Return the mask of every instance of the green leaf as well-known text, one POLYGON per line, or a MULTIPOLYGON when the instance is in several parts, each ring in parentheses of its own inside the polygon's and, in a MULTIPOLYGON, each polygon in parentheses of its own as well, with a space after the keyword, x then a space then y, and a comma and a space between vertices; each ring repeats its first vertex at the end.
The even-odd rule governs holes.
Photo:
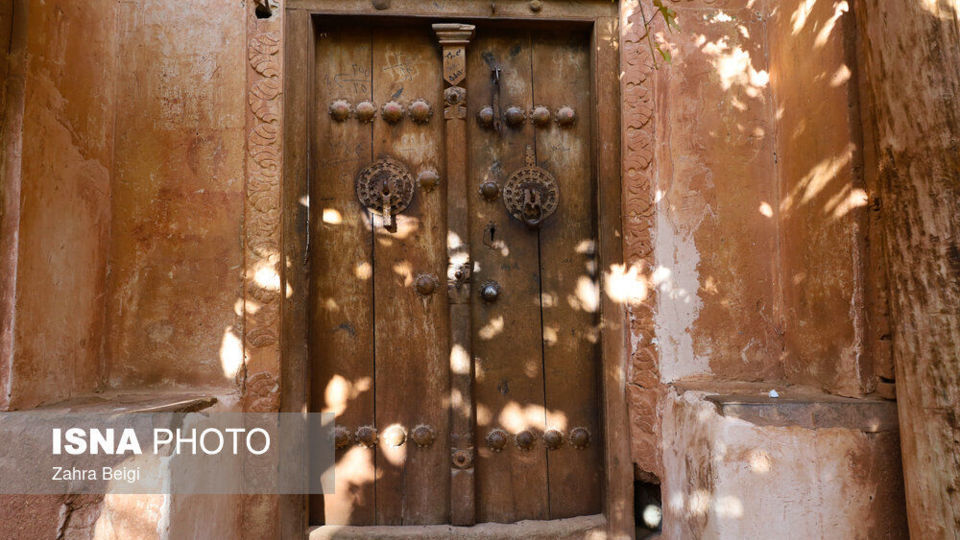
POLYGON ((658 45, 655 47, 657 51, 662 57, 665 62, 670 63, 672 58, 672 57, 669 51, 662 48, 658 45))

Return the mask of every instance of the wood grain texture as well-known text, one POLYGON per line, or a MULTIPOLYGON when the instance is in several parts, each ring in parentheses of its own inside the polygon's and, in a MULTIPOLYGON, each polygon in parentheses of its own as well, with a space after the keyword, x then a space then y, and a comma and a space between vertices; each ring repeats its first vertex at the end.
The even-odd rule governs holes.
MULTIPOLYGON (((284 209, 282 227, 284 258, 291 263, 283 268, 282 281, 291 293, 283 297, 281 308, 281 412, 307 412, 309 386, 308 293, 308 207, 299 201, 309 198, 308 185, 308 151, 290 152, 284 163, 283 182, 281 190, 284 209)), ((285 18, 285 40, 290 46, 283 49, 285 66, 302 74, 283 78, 285 98, 283 140, 284 148, 309 149, 309 125, 313 109, 311 101, 314 64, 313 50, 314 30, 309 13, 289 13, 285 18)), ((297 494, 281 496, 280 517, 281 537, 289 538, 299 535, 308 525, 308 497, 297 494)), ((309 440, 304 440, 285 451, 283 459, 296 469, 303 470, 310 466, 307 454, 309 440)))
MULTIPOLYGON (((397 217, 397 232, 388 232, 378 222, 374 227, 374 262, 376 357, 376 423, 381 432, 396 424, 409 431, 421 423, 433 427, 437 442, 423 449, 409 443, 393 448, 381 437, 377 460, 377 524, 389 525, 446 523, 449 515, 449 483, 447 479, 449 420, 446 403, 449 387, 447 298, 440 289, 430 296, 420 296, 414 287, 418 274, 446 275, 445 189, 442 185, 429 193, 418 188, 408 209, 397 217)), ((411 25, 373 30, 372 70, 374 102, 381 105, 393 99, 408 107, 416 99, 426 99, 435 111, 427 124, 417 124, 408 117, 393 125, 379 119, 374 122, 374 159, 390 156, 407 165, 413 178, 429 167, 444 175, 442 131, 442 114, 438 114, 442 98, 441 61, 428 25, 411 25)))
POLYGON ((956 212, 960 202, 960 113, 956 97, 960 91, 960 14, 949 2, 887 2, 880 0, 858 0, 854 5, 864 52, 861 75, 871 95, 870 129, 875 129, 879 170, 880 214, 890 295, 893 354, 896 367, 897 394, 909 527, 912 538, 960 538, 960 365, 960 213, 956 212))
POLYGON ((463 81, 467 75, 465 69, 467 40, 472 37, 474 27, 465 25, 435 24, 433 28, 441 45, 444 77, 450 88, 444 92, 444 142, 447 177, 446 188, 447 272, 450 336, 449 365, 451 381, 449 397, 451 422, 450 450, 452 457, 455 452, 469 460, 470 466, 458 466, 451 458, 450 481, 450 523, 459 526, 473 525, 476 520, 474 455, 475 421, 473 383, 471 307, 472 289, 469 277, 471 258, 469 231, 471 201, 468 178, 468 151, 466 103, 460 92, 465 91, 463 81))
POLYGON ((601 337, 602 359, 601 381, 602 395, 601 403, 604 431, 604 513, 607 518, 608 533, 611 538, 632 538, 634 531, 632 467, 629 450, 630 435, 626 403, 627 359, 629 349, 627 307, 610 293, 608 272, 623 264, 624 251, 622 222, 620 93, 616 82, 620 72, 619 26, 617 17, 597 19, 591 41, 596 120, 593 124, 594 167, 598 189, 598 249, 600 265, 604 273, 601 277, 601 337))
MULTIPOLYGON (((508 215, 501 200, 488 201, 479 199, 471 218, 471 244, 474 248, 475 272, 473 279, 478 291, 486 280, 495 280, 503 287, 500 296, 493 304, 475 300, 473 313, 474 337, 473 342, 476 378, 474 387, 477 409, 477 512, 479 521, 512 522, 521 519, 548 519, 546 452, 541 442, 528 451, 522 451, 510 440, 502 452, 492 452, 484 440, 491 429, 500 428, 512 436, 524 429, 532 429, 539 436, 545 428, 540 309, 540 279, 537 234, 508 215)), ((484 182, 490 180, 503 184, 511 173, 523 166, 526 148, 535 144, 533 126, 527 122, 520 128, 502 127, 502 134, 480 127, 472 116, 482 107, 492 102, 492 67, 501 66, 500 100, 503 108, 518 106, 528 111, 532 106, 530 33, 493 31, 481 27, 468 53, 469 89, 471 187, 476 189, 484 182)))
POLYGON ((547 426, 568 434, 575 427, 586 427, 592 439, 587 449, 576 449, 568 444, 547 452, 550 519, 557 519, 600 512, 602 443, 598 412, 599 336, 599 281, 596 252, 596 215, 591 140, 591 84, 589 34, 565 32, 534 32, 532 41, 533 103, 549 107, 554 112, 562 106, 571 106, 578 115, 574 126, 564 127, 554 122, 536 130, 536 152, 538 164, 555 176, 560 189, 560 202, 556 213, 539 228, 543 341, 543 357, 547 426))
POLYGON ((517 19, 589 21, 599 17, 616 15, 617 4, 606 0, 566 0, 562 2, 544 1, 540 12, 531 11, 529 0, 499 0, 494 3, 486 1, 438 0, 427 2, 420 0, 390 0, 388 9, 377 10, 369 0, 292 0, 287 3, 288 9, 299 9, 328 14, 357 15, 382 15, 412 17, 429 17, 435 22, 438 17, 517 19))
MULTIPOLYGON (((311 138, 313 162, 310 203, 310 356, 313 373, 311 377, 311 412, 335 412, 337 424, 353 431, 362 426, 373 425, 375 420, 373 275, 372 236, 368 218, 356 200, 354 177, 373 157, 372 126, 354 121, 333 122, 327 109, 333 99, 347 99, 354 103, 373 97, 370 67, 372 35, 369 30, 321 24, 316 45, 316 80, 314 132, 311 138)), ((354 445, 337 452, 335 493, 323 496, 324 510, 320 516, 314 502, 311 522, 344 525, 370 525, 375 523, 375 450, 354 445)))

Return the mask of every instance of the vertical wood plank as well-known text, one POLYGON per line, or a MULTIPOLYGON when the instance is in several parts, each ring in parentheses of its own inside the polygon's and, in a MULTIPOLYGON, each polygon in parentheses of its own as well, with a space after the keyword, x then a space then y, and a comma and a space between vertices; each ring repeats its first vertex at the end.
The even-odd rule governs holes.
MULTIPOLYGON (((372 158, 372 127, 353 120, 338 122, 331 120, 327 107, 335 99, 345 99, 353 103, 372 98, 371 60, 371 34, 369 30, 336 24, 321 24, 315 50, 316 66, 315 129, 311 140, 314 163, 310 197, 311 256, 310 267, 310 355, 313 368, 311 392, 311 411, 336 413, 336 423, 354 432, 359 426, 374 425, 374 337, 372 239, 367 217, 356 199, 354 181, 356 175, 372 158)), ((371 449, 352 445, 337 452, 335 493, 323 496, 323 508, 318 508, 317 497, 312 498, 312 522, 339 525, 371 525, 375 523, 375 452, 371 449)))
MULTIPOLYGON (((308 316, 307 222, 307 207, 302 201, 308 198, 308 171, 309 125, 312 114, 311 91, 314 68, 314 33, 310 15, 305 12, 286 13, 284 20, 285 30, 284 65, 291 67, 284 78, 285 105, 283 109, 283 146, 287 151, 283 164, 282 189, 283 225, 282 233, 285 264, 280 268, 284 283, 291 293, 283 296, 281 316, 282 333, 281 338, 282 361, 281 366, 281 412, 307 412, 309 387, 308 316)), ((281 537, 288 538, 298 536, 308 526, 307 513, 308 496, 297 494, 281 495, 280 516, 281 537)), ((286 450, 282 459, 297 471, 310 466, 306 453, 308 441, 304 440, 300 444, 286 450)))
MULTIPOLYGON (((473 301, 475 376, 474 390, 477 409, 477 509, 479 522, 513 522, 519 519, 548 519, 545 450, 539 438, 544 428, 542 355, 539 299, 540 293, 537 234, 508 216, 500 199, 489 201, 478 198, 472 217, 470 240, 475 260, 474 289, 478 291, 486 280, 496 280, 503 287, 500 297, 493 303, 473 301), (503 429, 512 437, 501 453, 490 451, 484 438, 495 428, 503 429), (520 450, 513 442, 512 436, 525 429, 534 430, 538 443, 530 450, 520 450)), ((528 122, 517 128, 503 126, 502 133, 479 127, 475 119, 476 111, 492 102, 491 68, 501 66, 500 86, 502 109, 515 105, 528 111, 532 104, 530 36, 525 32, 499 32, 479 27, 478 36, 468 53, 468 98, 471 177, 471 190, 476 190, 484 181, 496 181, 502 185, 513 171, 523 166, 526 146, 535 144, 533 129, 528 122)))
POLYGON ((594 161, 593 166, 597 178, 598 244, 601 278, 601 364, 602 412, 604 437, 604 506, 609 538, 633 538, 634 532, 633 499, 632 491, 633 473, 629 450, 629 428, 626 406, 626 365, 629 348, 626 306, 613 299, 605 290, 607 273, 623 261, 621 190, 621 146, 619 74, 620 60, 619 25, 616 17, 601 17, 596 20, 591 38, 591 66, 596 117, 592 124, 594 161))
MULTIPOLYGON (((439 278, 446 274, 445 191, 442 185, 430 193, 417 187, 411 206, 397 218, 397 231, 391 233, 378 224, 374 227, 374 269, 376 332, 376 415, 380 434, 397 425, 410 432, 421 423, 433 427, 436 437, 432 445, 421 448, 411 442, 392 447, 382 436, 378 447, 377 470, 377 523, 385 525, 446 523, 449 513, 448 449, 445 443, 449 437, 446 401, 449 385, 447 300, 441 286, 430 296, 419 296, 414 284, 419 274, 431 274, 439 278)), ((407 107, 417 99, 427 99, 435 112, 427 124, 417 124, 408 116, 393 126, 379 117, 374 123, 374 160, 389 155, 405 164, 415 179, 421 171, 432 167, 444 177, 442 158, 442 111, 442 86, 440 55, 429 27, 424 24, 373 30, 373 97, 379 107, 393 99, 407 107)))
POLYGON ((539 227, 544 355, 545 401, 548 429, 558 429, 568 438, 574 427, 586 428, 592 438, 585 449, 573 448, 567 440, 559 449, 547 451, 550 519, 592 514, 600 512, 602 443, 598 414, 599 336, 599 299, 596 252, 596 213, 590 141, 592 99, 589 45, 589 34, 574 32, 537 32, 533 41, 533 103, 549 107, 554 114, 562 106, 572 107, 577 116, 574 126, 564 127, 555 122, 536 130, 538 164, 554 176, 561 190, 558 210, 539 227))
POLYGON ((466 107, 464 81, 466 77, 466 48, 474 32, 474 26, 454 23, 432 25, 442 49, 444 81, 450 86, 444 90, 444 137, 447 178, 446 224, 447 228, 447 271, 450 333, 450 394, 451 436, 450 440, 451 462, 450 484, 451 494, 451 524, 459 526, 474 525, 476 518, 475 505, 474 420, 471 318, 470 305, 472 289, 470 279, 472 261, 469 234, 470 212, 470 193, 468 179, 466 107))

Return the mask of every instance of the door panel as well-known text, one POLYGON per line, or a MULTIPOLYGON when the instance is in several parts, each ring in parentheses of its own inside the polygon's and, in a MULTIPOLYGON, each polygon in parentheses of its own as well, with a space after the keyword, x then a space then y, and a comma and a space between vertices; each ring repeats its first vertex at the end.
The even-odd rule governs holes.
MULTIPOLYGON (((387 525, 445 523, 449 505, 447 433, 449 417, 444 400, 450 382, 447 362, 448 317, 445 295, 440 287, 431 295, 418 295, 414 285, 419 275, 444 276, 446 271, 445 227, 444 216, 445 194, 442 188, 427 192, 418 189, 409 207, 398 217, 395 233, 375 225, 374 262, 376 357, 376 425, 384 431, 395 425, 409 432, 422 423, 434 430, 436 441, 428 447, 406 444, 395 446, 382 439, 377 458, 377 523, 387 525)), ((374 31, 372 65, 374 103, 385 104, 391 101, 407 105, 420 98, 436 108, 441 98, 440 54, 427 27, 374 31)), ((405 164, 414 178, 426 168, 442 172, 442 115, 433 114, 425 125, 406 118, 394 124, 378 120, 373 122, 374 158, 394 157, 405 164)))
MULTIPOLYGON (((370 73, 371 32, 337 26, 321 29, 316 42, 316 82, 318 105, 312 137, 313 174, 310 187, 310 339, 309 348, 312 361, 311 410, 336 413, 336 424, 352 429, 373 423, 375 407, 374 384, 374 297, 372 273, 373 241, 368 216, 358 210, 353 177, 373 157, 371 126, 354 122, 338 123, 331 119, 326 104, 335 99, 347 99, 354 103, 372 99, 372 81, 370 73)), ((337 454, 335 496, 311 498, 311 515, 319 522, 343 524, 370 524, 375 522, 374 489, 375 465, 373 450, 354 445, 337 454)))
MULTIPOLYGON (((582 36, 544 32, 538 34, 532 46, 535 103, 556 107, 570 106, 578 116, 573 126, 560 128, 555 122, 537 131, 537 162, 553 174, 559 184, 561 196, 556 214, 539 229, 541 269, 544 372, 546 396, 547 428, 557 429, 568 436, 574 427, 584 427, 595 440, 599 434, 597 381, 598 377, 599 301, 596 250, 596 210, 593 188, 590 145, 590 57, 582 36)), ((599 512, 601 448, 594 439, 585 449, 573 449, 568 444, 548 452, 550 518, 562 518, 599 512)))
POLYGON ((569 517, 600 512, 602 436, 599 425, 599 351, 595 183, 592 157, 589 35, 582 32, 479 27, 467 48, 467 119, 444 118, 441 50, 428 22, 391 26, 324 17, 317 28, 310 190, 310 300, 311 410, 335 412, 343 446, 337 449, 336 493, 311 499, 311 524, 408 525, 447 523, 451 520, 451 413, 451 403, 475 409, 475 458, 469 468, 475 484, 476 520, 502 522, 569 517), (465 121, 467 141, 462 151, 469 166, 467 209, 472 270, 468 326, 452 330, 447 291, 447 243, 447 215, 445 122, 465 121), (501 197, 485 198, 478 188, 488 181, 502 189, 513 172, 527 165, 528 151, 535 164, 554 176, 560 193, 557 211, 535 228, 510 216, 501 197), (391 223, 359 201, 355 181, 362 170, 383 159, 393 159, 415 179, 424 171, 434 170, 441 180, 434 190, 414 182, 412 202, 391 223), (451 332, 469 332, 474 376, 471 399, 463 405, 451 386, 451 332), (494 104, 501 113, 514 106, 525 112, 525 120, 513 126, 504 121, 499 130, 481 125, 476 112, 494 104), (554 115, 564 105, 576 110, 576 122, 566 127, 553 120, 536 126, 529 116, 535 105, 546 105, 554 115), (383 119, 382 107, 391 101, 405 106, 408 112, 394 124, 383 119), (433 115, 417 122, 408 109, 417 98, 429 102, 433 115), (359 119, 357 105, 366 100, 377 105, 372 123, 359 119), (411 439, 417 426, 428 426, 433 443, 419 446, 411 439), (564 444, 548 450, 543 435, 552 428, 563 434, 564 444), (575 427, 591 437, 585 448, 575 448, 569 437, 575 427), (480 290, 491 280, 500 284, 497 299, 481 299, 480 290), (347 101, 352 112, 336 119, 330 105, 339 100, 347 101), (487 440, 495 429, 504 436, 504 447, 495 452, 487 440), (433 292, 417 286, 426 275, 437 278, 433 292), (359 436, 360 428, 376 429, 376 442, 359 436), (516 436, 529 431, 531 446, 522 449, 516 436))
MULTIPOLYGON (((500 199, 489 201, 477 199, 471 218, 471 248, 475 263, 474 286, 480 289, 487 280, 497 281, 503 290, 495 302, 473 301, 473 354, 475 361, 474 394, 477 406, 477 499, 478 521, 511 522, 521 519, 548 519, 546 451, 541 444, 529 450, 520 450, 511 438, 523 430, 542 433, 544 426, 544 386, 542 364, 539 255, 537 235, 507 214, 500 199), (496 429, 503 430, 511 439, 499 452, 491 450, 485 439, 496 429)), ((468 111, 476 111, 495 102, 493 93, 498 92, 501 110, 513 105, 528 111, 533 102, 530 38, 527 33, 486 31, 482 29, 468 53, 468 111), (493 84, 494 71, 500 67, 500 85, 493 84)), ((489 181, 502 183, 511 172, 523 166, 526 148, 535 144, 534 127, 528 123, 517 129, 502 125, 500 131, 481 127, 468 116, 471 184, 477 186, 489 181)))

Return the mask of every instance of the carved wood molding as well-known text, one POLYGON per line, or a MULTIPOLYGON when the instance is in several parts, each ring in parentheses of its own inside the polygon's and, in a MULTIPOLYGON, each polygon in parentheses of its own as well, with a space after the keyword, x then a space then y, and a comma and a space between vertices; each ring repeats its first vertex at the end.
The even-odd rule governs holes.
MULTIPOLYGON (((654 267, 654 229, 656 217, 653 157, 655 136, 653 89, 655 70, 654 59, 647 43, 643 38, 645 31, 639 0, 627 0, 621 4, 622 127, 623 133, 623 206, 624 260, 628 268, 637 269, 637 279, 644 280, 648 286, 646 296, 630 304, 631 335, 634 336, 628 369, 628 396, 633 460, 644 471, 660 475, 658 396, 660 383, 658 351, 654 341, 656 293, 651 280, 654 267)), ((652 6, 647 5, 647 12, 652 13, 652 6)))
MULTIPOLYGON (((277 1, 268 1, 247 4, 247 55, 246 166, 244 210, 244 262, 243 337, 244 365, 241 382, 241 403, 244 412, 272 412, 280 409, 281 323, 280 313, 283 289, 281 211, 282 131, 282 48, 283 8, 277 1)), ((265 538, 278 536, 279 498, 271 495, 244 495, 242 500, 241 529, 243 538, 265 538)), ((254 464, 244 463, 245 470, 254 464)))

